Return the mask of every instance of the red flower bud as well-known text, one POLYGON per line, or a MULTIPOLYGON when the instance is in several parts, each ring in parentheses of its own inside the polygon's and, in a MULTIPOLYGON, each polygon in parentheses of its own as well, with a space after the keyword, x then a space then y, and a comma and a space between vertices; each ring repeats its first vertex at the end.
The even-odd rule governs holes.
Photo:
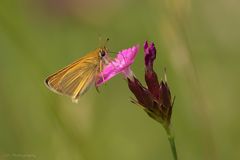
POLYGON ((147 42, 146 41, 144 46, 145 58, 145 80, 148 88, 144 87, 138 80, 135 76, 133 80, 128 79, 128 84, 129 88, 131 91, 135 96, 137 100, 137 103, 141 105, 146 113, 152 118, 161 123, 162 123, 165 128, 168 128, 170 124, 171 117, 172 111, 172 102, 170 90, 168 86, 166 81, 162 81, 159 83, 157 75, 154 70, 153 68, 153 64, 156 57, 156 48, 155 48, 153 43, 149 46, 147 42))

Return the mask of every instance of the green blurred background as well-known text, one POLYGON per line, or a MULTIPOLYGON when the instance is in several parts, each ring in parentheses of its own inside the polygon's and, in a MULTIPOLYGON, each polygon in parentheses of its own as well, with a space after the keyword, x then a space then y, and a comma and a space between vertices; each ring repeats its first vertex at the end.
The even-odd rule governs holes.
MULTIPOLYGON (((120 75, 114 78, 100 88, 100 94, 93 88, 80 99, 78 104, 73 104, 69 98, 57 95, 48 90, 43 83, 47 76, 99 46, 99 37, 110 37, 108 45, 111 51, 118 51, 136 44, 143 44, 145 40, 155 41, 158 51, 155 69, 161 78, 163 74, 163 67, 167 68, 168 81, 172 91, 176 98, 172 119, 178 153, 180 160, 233 160, 240 159, 240 108, 239 104, 240 76, 240 49, 239 45, 240 39, 240 1, 234 0, 151 0, 147 1, 133 0, 18 0, 0 0, 0 7, 0 160, 22 159, 63 160, 171 160, 172 156, 165 131, 159 124, 148 117, 141 109, 130 102, 131 94, 126 83, 120 75)), ((136 76, 143 82, 144 73, 143 50, 142 48, 132 68, 136 76)))

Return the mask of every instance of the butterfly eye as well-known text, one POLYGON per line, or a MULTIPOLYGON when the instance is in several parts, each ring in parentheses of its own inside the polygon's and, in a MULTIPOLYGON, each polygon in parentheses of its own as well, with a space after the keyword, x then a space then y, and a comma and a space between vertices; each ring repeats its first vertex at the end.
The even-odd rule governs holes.
POLYGON ((101 50, 99 53, 99 55, 101 58, 105 56, 106 54, 104 50, 101 50))

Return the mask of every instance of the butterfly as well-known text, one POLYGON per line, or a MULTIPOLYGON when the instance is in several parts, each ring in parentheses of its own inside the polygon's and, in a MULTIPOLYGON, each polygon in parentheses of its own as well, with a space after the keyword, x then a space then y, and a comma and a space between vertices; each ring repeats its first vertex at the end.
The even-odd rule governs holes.
POLYGON ((88 53, 84 56, 64 68, 49 76, 45 81, 46 86, 51 90, 56 93, 63 95, 65 95, 71 97, 72 101, 76 103, 78 102, 78 98, 82 95, 95 83, 95 87, 96 86, 96 82, 101 75, 98 74, 103 70, 104 65, 108 64, 109 62, 108 49, 105 47, 101 47, 103 48, 98 48, 93 51, 88 53))

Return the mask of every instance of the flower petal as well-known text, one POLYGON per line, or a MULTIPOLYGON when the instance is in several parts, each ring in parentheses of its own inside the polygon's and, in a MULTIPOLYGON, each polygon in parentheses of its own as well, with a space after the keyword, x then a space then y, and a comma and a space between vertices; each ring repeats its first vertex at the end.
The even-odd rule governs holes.
POLYGON ((116 75, 120 73, 122 73, 127 77, 131 76, 132 74, 132 72, 130 68, 131 65, 134 61, 139 49, 139 45, 136 45, 130 48, 126 49, 125 49, 119 52, 114 60, 110 62, 107 66, 104 67, 103 71, 99 73, 99 78, 97 82, 97 86, 99 86, 104 83, 108 81, 110 79, 116 75))
POLYGON ((147 40, 144 45, 145 64, 145 80, 149 90, 153 96, 154 97, 158 100, 159 100, 160 94, 160 87, 157 75, 153 69, 153 64, 156 57, 156 49, 153 42, 149 46, 147 40))
POLYGON ((145 65, 147 69, 152 70, 153 66, 153 63, 156 57, 156 49, 154 43, 152 43, 149 45, 147 41, 146 41, 144 45, 144 49, 145 61, 145 65))

